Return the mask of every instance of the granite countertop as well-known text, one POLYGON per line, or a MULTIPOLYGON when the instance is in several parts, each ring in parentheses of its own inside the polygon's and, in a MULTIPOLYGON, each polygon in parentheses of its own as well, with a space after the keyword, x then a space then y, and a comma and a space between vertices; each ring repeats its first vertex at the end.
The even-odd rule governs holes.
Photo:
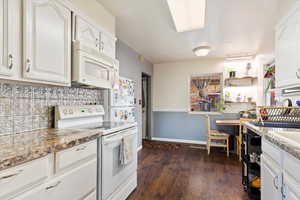
POLYGON ((256 126, 248 122, 242 122, 243 125, 257 134, 263 137, 280 148, 289 153, 300 160, 300 129, 286 128, 282 128, 262 127, 256 126))
POLYGON ((29 161, 43 157, 51 153, 60 151, 98 138, 99 134, 96 130, 65 129, 43 129, 39 130, 27 132, 11 135, 0 136, 0 170, 2 170, 22 164, 29 161))

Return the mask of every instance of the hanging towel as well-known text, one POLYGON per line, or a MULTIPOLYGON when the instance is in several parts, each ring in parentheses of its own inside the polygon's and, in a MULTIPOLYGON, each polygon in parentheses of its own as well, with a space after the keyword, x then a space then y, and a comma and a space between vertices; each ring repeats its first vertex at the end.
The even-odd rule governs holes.
POLYGON ((133 159, 133 148, 134 135, 127 135, 129 136, 124 136, 122 139, 120 150, 120 161, 122 165, 126 165, 132 161, 133 159))

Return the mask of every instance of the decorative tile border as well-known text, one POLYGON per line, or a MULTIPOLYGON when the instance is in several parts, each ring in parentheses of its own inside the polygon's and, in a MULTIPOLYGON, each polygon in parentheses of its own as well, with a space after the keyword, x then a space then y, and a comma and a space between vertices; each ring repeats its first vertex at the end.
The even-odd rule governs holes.
POLYGON ((52 128, 54 124, 54 106, 59 105, 81 105, 100 104, 104 104, 104 90, 100 89, 95 89, 59 87, 34 86, 3 83, 0 82, 0 135, 6 135, 45 128, 52 128))

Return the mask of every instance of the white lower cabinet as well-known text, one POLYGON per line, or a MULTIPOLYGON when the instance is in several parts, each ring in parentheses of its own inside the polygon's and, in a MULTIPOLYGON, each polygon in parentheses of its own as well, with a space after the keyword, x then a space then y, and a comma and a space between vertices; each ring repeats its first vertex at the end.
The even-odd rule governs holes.
POLYGON ((300 200, 300 183, 298 182, 291 176, 287 173, 284 172, 283 177, 284 177, 283 180, 284 184, 283 193, 284 199, 291 200, 300 200))
POLYGON ((261 160, 261 172, 262 186, 261 195, 262 199, 266 199, 266 200, 270 199, 275 200, 280 200, 282 195, 281 192, 281 186, 282 188, 281 181, 282 183, 281 169, 279 165, 278 165, 265 155, 262 155, 261 160))
POLYGON ((94 192, 87 196, 84 200, 97 200, 97 193, 95 190, 94 192))
POLYGON ((90 200, 94 199, 97 183, 97 178, 96 174, 97 170, 97 160, 95 159, 63 175, 58 177, 34 190, 33 190, 22 196, 16 199, 19 200, 80 200, 85 199, 90 200))
POLYGON ((16 167, 5 170, 0 172, 0 200, 6 200, 16 196, 37 186, 44 182, 48 177, 50 167, 49 166, 49 157, 45 157, 40 159, 32 161, 16 167))
POLYGON ((261 200, 277 200, 281 199, 288 200, 300 200, 300 173, 299 168, 300 164, 300 160, 296 158, 290 154, 280 149, 274 145, 263 139, 262 147, 263 145, 263 153, 261 159, 261 178, 262 182, 261 193, 261 200))

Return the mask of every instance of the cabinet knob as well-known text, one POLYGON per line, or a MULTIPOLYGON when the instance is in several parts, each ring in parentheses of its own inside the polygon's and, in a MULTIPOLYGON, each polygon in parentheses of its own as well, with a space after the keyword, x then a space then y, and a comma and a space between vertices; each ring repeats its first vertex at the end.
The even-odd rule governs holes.
POLYGON ((298 68, 298 70, 296 72, 296 76, 299 80, 300 78, 300 68, 298 68))
POLYGON ((27 59, 26 62, 27 66, 26 71, 27 72, 29 73, 31 69, 31 63, 30 59, 27 59))
POLYGON ((13 67, 13 55, 11 54, 9 54, 8 59, 9 57, 9 62, 8 69, 10 69, 10 71, 13 67))

